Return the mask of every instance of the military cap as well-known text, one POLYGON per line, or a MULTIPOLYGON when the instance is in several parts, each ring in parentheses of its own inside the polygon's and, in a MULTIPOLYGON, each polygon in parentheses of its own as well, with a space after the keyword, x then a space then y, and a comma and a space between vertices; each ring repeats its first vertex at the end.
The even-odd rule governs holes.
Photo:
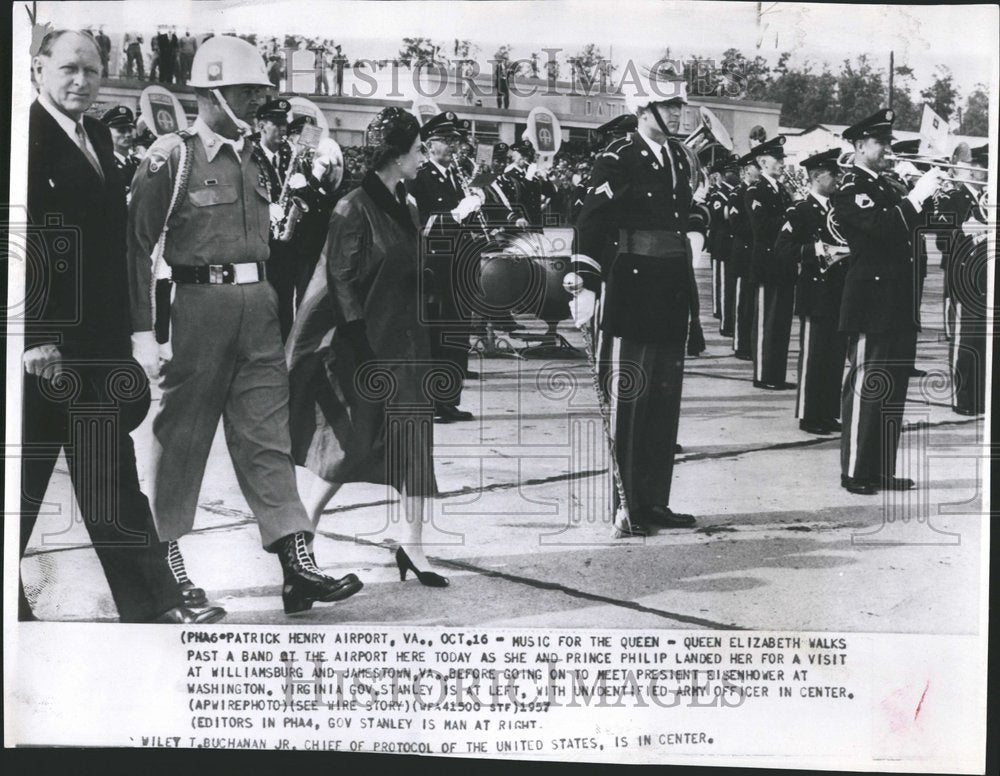
POLYGON ((461 136, 459 120, 454 112, 450 111, 445 111, 430 118, 420 129, 420 136, 422 140, 437 139, 453 139, 461 136))
POLYGON ((921 140, 919 139, 903 140, 892 143, 891 148, 894 154, 918 154, 921 140))
POLYGON ((766 155, 771 156, 777 159, 783 159, 785 154, 783 149, 786 139, 784 135, 779 135, 771 139, 766 140, 755 146, 751 150, 751 154, 755 157, 766 155))
POLYGON ((299 115, 288 123, 288 132, 292 134, 300 132, 305 125, 316 125, 316 121, 314 117, 309 115, 299 115))
POLYGON ((738 156, 726 154, 727 155, 716 160, 711 167, 710 172, 715 173, 721 173, 727 170, 736 170, 740 166, 741 160, 738 156))
POLYGON ((111 108, 101 115, 100 121, 110 128, 122 129, 135 126, 135 121, 133 112, 128 108, 122 105, 118 105, 111 108))
POLYGON ((283 98, 278 98, 269 101, 262 105, 256 112, 256 118, 269 120, 275 123, 287 122, 288 116, 291 106, 288 100, 283 98))
POLYGON ((837 172, 839 168, 838 164, 841 153, 840 148, 835 148, 814 154, 801 161, 800 165, 808 171, 819 169, 826 169, 832 172, 837 172))
POLYGON ((988 143, 981 146, 971 149, 971 156, 970 161, 976 164, 987 166, 989 158, 989 145, 988 143))
POLYGON ((842 134, 843 140, 854 141, 869 137, 874 137, 885 140, 893 140, 892 130, 895 113, 889 109, 883 109, 844 130, 842 134))
POLYGON ((596 131, 600 133, 624 134, 637 130, 637 116, 634 114, 624 114, 614 118, 598 127, 596 131))
POLYGON ((508 144, 503 142, 497 142, 493 147, 492 156, 494 160, 506 160, 510 148, 508 144))
POLYGON ((516 151, 528 159, 534 159, 535 155, 535 148, 529 139, 521 137, 523 138, 511 146, 511 150, 516 151))
POLYGON ((752 150, 738 159, 738 164, 741 168, 749 166, 758 167, 756 156, 753 150, 752 150))

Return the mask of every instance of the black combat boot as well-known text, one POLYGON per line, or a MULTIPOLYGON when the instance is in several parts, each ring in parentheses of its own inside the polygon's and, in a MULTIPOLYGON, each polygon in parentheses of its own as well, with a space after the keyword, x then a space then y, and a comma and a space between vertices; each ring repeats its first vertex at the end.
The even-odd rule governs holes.
POLYGON ((175 540, 166 542, 167 550, 167 562, 183 598, 184 606, 189 607, 201 607, 207 605, 207 598, 204 590, 194 585, 188 577, 182 555, 179 548, 178 542, 175 540))
POLYGON ((330 602, 346 599, 361 590, 363 585, 355 574, 349 574, 339 579, 324 575, 316 565, 307 548, 306 533, 299 532, 282 538, 276 545, 278 555, 284 574, 282 597, 285 614, 292 614, 309 610, 315 601, 330 602))

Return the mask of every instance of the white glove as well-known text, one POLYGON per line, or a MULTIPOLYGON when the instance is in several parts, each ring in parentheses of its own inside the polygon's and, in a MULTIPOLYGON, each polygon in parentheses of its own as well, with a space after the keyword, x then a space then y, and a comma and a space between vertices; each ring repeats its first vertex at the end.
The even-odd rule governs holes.
POLYGON ((701 185, 695 191, 692 196, 694 201, 700 203, 704 203, 707 197, 708 191, 708 180, 703 180, 701 185))
POLYGON ((595 292, 584 288, 577 293, 570 302, 571 312, 573 316, 574 324, 577 328, 582 329, 589 324, 594 315, 596 308, 596 296, 595 292))
POLYGON ((26 373, 51 380, 61 375, 61 353, 55 345, 46 344, 29 349, 23 353, 23 364, 26 373))
POLYGON ((704 235, 696 231, 689 231, 687 234, 687 238, 690 244, 693 258, 698 259, 701 255, 704 245, 705 240, 704 235))
POLYGON ((465 197, 461 200, 456 208, 451 211, 451 213, 456 222, 464 221, 470 214, 480 209, 482 205, 482 200, 478 197, 474 195, 470 195, 465 197))
POLYGON ((290 189, 297 190, 306 188, 308 185, 308 181, 302 173, 296 172, 291 175, 288 180, 288 185, 290 189))
POLYGON ((907 197, 918 209, 923 205, 924 201, 935 193, 941 185, 943 172, 937 168, 933 168, 921 176, 916 182, 907 197))
POLYGON ((142 367, 151 381, 158 379, 160 368, 160 347, 156 340, 153 331, 135 332, 132 336, 132 351, 133 357, 142 367))
POLYGON ((532 181, 539 171, 536 163, 532 162, 527 166, 525 173, 525 178, 532 181))

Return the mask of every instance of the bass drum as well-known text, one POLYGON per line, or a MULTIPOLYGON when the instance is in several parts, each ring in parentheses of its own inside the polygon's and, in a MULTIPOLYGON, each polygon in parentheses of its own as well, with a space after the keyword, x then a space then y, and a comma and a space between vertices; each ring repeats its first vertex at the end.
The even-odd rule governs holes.
POLYGON ((558 322, 570 317, 569 303, 572 296, 563 288, 563 279, 570 270, 570 256, 537 256, 505 251, 481 254, 480 263, 480 286, 482 293, 478 313, 488 318, 509 314, 529 314, 545 322, 558 322))

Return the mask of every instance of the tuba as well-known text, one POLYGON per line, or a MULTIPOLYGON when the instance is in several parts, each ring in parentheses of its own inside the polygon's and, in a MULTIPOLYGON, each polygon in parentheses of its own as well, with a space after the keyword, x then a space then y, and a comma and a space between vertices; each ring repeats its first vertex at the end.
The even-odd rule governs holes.
POLYGON ((692 191, 697 191, 708 179, 704 170, 701 157, 703 153, 719 148, 723 149, 727 152, 731 152, 734 146, 731 136, 721 121, 712 111, 705 107, 699 107, 699 126, 685 138, 682 142, 692 170, 692 178, 691 185, 692 191))
POLYGON ((831 206, 828 210, 826 218, 825 230, 827 235, 831 238, 832 243, 827 243, 823 241, 825 245, 831 245, 836 249, 833 251, 826 251, 817 258, 820 273, 825 274, 829 269, 849 256, 849 251, 845 250, 848 244, 841 233, 834 208, 831 206))

